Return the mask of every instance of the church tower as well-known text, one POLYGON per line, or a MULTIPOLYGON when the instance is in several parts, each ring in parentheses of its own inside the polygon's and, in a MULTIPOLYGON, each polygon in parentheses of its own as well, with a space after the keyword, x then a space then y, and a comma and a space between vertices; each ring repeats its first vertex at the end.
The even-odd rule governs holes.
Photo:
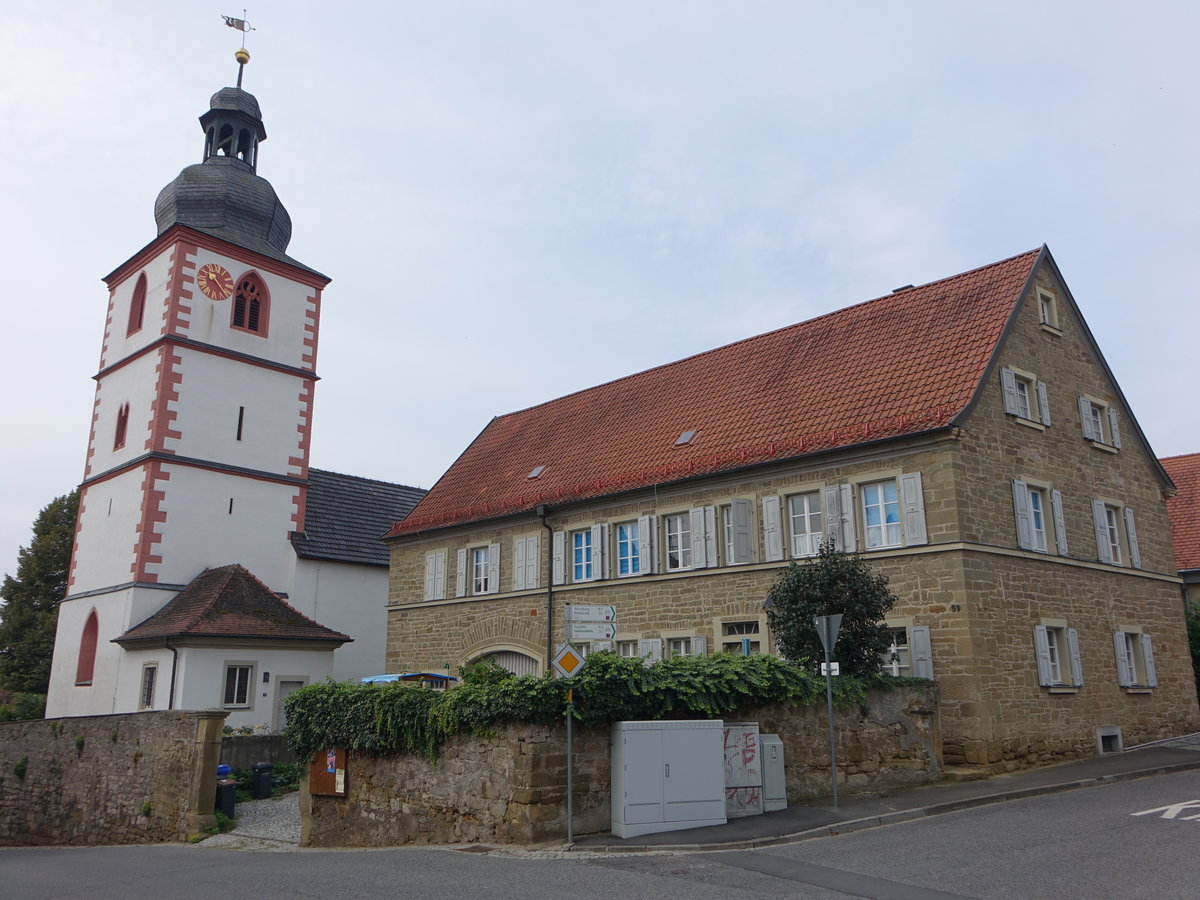
POLYGON ((160 611, 204 570, 239 563, 275 594, 290 591, 296 556, 289 539, 304 529, 311 419, 322 289, 330 280, 286 255, 292 222, 269 182, 258 174, 259 148, 267 136, 257 99, 243 89, 239 86, 219 89, 200 121, 204 137, 202 162, 187 167, 160 192, 154 207, 158 236, 105 277, 109 296, 68 592, 60 610, 47 713, 49 717, 185 707, 175 682, 183 677, 180 655, 168 637, 155 652, 113 642, 160 611))

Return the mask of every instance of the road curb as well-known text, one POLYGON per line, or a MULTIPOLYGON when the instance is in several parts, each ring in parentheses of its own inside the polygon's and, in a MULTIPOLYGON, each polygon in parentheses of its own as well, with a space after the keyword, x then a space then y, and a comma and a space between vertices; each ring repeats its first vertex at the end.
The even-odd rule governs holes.
POLYGON ((1144 769, 998 792, 838 822, 788 834, 733 841, 680 844, 623 846, 617 845, 572 846, 570 850, 593 852, 624 853, 662 852, 687 853, 745 850, 782 845, 869 829, 1012 800, 1023 799, 1182 771, 1200 769, 1200 760, 1156 766, 1144 769))

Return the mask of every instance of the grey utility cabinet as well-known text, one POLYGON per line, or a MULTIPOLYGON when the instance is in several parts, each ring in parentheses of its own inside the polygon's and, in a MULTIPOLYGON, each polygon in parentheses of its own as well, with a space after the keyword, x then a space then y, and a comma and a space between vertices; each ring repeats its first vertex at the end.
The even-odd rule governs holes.
POLYGON ((614 723, 611 736, 612 833, 623 838, 652 833, 726 823, 723 748, 724 729, 722 720, 686 720, 682 721, 631 721, 614 723))

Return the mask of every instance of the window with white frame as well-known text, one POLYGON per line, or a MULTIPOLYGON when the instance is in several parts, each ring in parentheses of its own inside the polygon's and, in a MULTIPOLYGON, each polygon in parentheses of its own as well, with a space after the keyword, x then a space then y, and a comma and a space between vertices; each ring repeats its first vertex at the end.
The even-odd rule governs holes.
POLYGON ((868 550, 901 545, 900 507, 896 481, 890 480, 864 484, 860 486, 861 507, 863 515, 863 528, 865 545, 868 550))
POLYGON ((707 655, 707 638, 703 636, 689 635, 691 636, 668 636, 665 640, 667 652, 669 657, 692 655, 707 655))
POLYGON ((912 472, 885 479, 864 480, 859 484, 834 484, 823 487, 820 492, 824 529, 823 538, 832 542, 835 549, 845 552, 855 552, 861 549, 884 549, 896 546, 914 546, 928 543, 921 472, 912 472))
POLYGON ((1150 635, 1131 628, 1113 633, 1114 646, 1119 685, 1128 688, 1152 688, 1157 686, 1156 672, 1150 635))
POLYGON ((618 577, 637 575, 641 573, 639 546, 639 530, 637 522, 626 522, 616 524, 616 564, 618 577))
POLYGON ((744 655, 758 654, 762 652, 761 622, 755 619, 753 620, 727 621, 721 623, 720 629, 721 639, 720 652, 744 655))
POLYGON ((914 677, 932 680, 934 676, 930 630, 929 626, 915 626, 907 619, 892 619, 885 625, 890 643, 880 656, 881 672, 896 677, 914 677))
POLYGON ((154 708, 157 676, 157 663, 143 665, 139 702, 139 709, 146 710, 154 708))
POLYGON ((1014 479, 1012 485, 1014 510, 1017 530, 1018 546, 1022 549, 1045 553, 1056 552, 1060 555, 1067 555, 1067 542, 1061 492, 1042 484, 1038 484, 1021 479, 1014 479))
POLYGON ((822 512, 820 491, 813 491, 788 497, 788 509, 792 557, 816 556, 824 536, 824 521, 822 512))
POLYGON ((886 628, 890 640, 889 646, 881 656, 881 665, 883 673, 896 677, 906 677, 912 675, 912 660, 907 628, 901 627, 886 628))
POLYGON ((476 594, 488 593, 490 589, 489 578, 489 571, 490 553, 488 547, 481 547, 472 549, 470 554, 471 564, 471 593, 476 594))
POLYGON ((753 546, 753 538, 751 524, 751 513, 752 505, 750 499, 736 498, 730 502, 720 507, 721 538, 721 563, 728 566, 752 562, 753 546))
POLYGON ((479 595, 499 592, 500 560, 500 544, 490 544, 484 546, 459 549, 457 553, 456 578, 456 596, 479 595))
POLYGON ((250 706, 252 697, 251 687, 253 678, 254 668, 253 664, 245 663, 226 664, 223 703, 225 708, 245 708, 250 706))
POLYGON ((692 544, 691 517, 689 513, 665 516, 664 523, 666 550, 666 571, 680 571, 692 568, 692 544))
POLYGON ((616 651, 619 656, 625 658, 633 658, 635 659, 640 657, 639 648, 639 642, 636 638, 635 639, 619 640, 616 643, 616 651))
POLYGON ((1056 296, 1051 292, 1039 289, 1037 293, 1039 320, 1040 324, 1056 331, 1060 329, 1056 296))
POLYGON ((1082 436, 1100 449, 1117 450, 1121 449, 1121 439, 1119 417, 1116 409, 1100 400, 1086 396, 1078 396, 1078 403, 1082 436))
POLYGON ((1034 643, 1039 683, 1043 687, 1080 687, 1083 683, 1082 670, 1077 631, 1060 622, 1044 622, 1034 627, 1034 643))
POLYGON ((571 532, 572 580, 578 582, 593 580, 593 571, 592 534, 591 529, 571 532))
POLYGON ((1129 565, 1135 568, 1141 568, 1141 558, 1133 509, 1098 499, 1093 501, 1093 521, 1096 538, 1098 559, 1102 562, 1114 565, 1124 565, 1123 548, 1128 552, 1129 565))
POLYGON ((1047 387, 1032 374, 1012 368, 1001 368, 1001 377, 1005 412, 1026 423, 1039 423, 1044 426, 1049 426, 1051 421, 1047 387))
POLYGON ((446 550, 425 553, 425 564, 424 600, 428 601, 445 599, 446 565, 447 561, 446 550))

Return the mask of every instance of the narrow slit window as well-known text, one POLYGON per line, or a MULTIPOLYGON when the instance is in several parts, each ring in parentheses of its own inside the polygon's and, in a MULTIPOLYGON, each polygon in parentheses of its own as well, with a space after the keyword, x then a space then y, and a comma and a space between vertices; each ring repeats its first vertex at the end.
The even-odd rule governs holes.
POLYGON ((244 416, 245 410, 245 406, 240 406, 237 420, 236 437, 236 441, 241 441, 243 437, 244 416))
POLYGON ((114 438, 114 443, 113 447, 114 451, 123 448, 126 442, 129 413, 129 404, 124 402, 118 410, 114 438))

